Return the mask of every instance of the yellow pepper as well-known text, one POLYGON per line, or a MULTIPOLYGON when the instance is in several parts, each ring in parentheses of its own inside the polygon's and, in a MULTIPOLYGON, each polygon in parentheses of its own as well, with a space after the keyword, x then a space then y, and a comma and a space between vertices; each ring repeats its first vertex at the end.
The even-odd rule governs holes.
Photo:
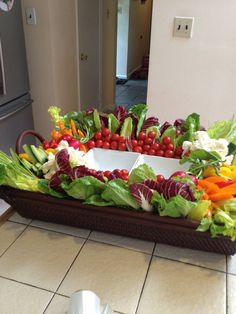
POLYGON ((20 153, 19 155, 20 159, 24 159, 30 162, 32 162, 28 154, 26 153, 20 153))

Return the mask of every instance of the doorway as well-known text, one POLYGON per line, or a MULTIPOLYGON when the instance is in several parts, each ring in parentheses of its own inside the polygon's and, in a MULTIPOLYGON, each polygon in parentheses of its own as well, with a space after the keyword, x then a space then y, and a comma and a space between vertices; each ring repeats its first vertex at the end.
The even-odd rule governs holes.
POLYGON ((152 0, 100 0, 96 1, 92 0, 78 0, 78 62, 79 84, 79 107, 83 110, 91 107, 95 107, 102 111, 114 110, 117 105, 122 105, 128 107, 135 103, 146 103, 147 89, 148 60, 150 45, 151 15, 152 11, 152 0), (119 62, 125 55, 126 61, 126 72, 120 72, 119 62), (126 27, 120 33, 123 17, 127 19, 126 27), (126 38, 127 49, 121 46, 122 42, 126 38))
POLYGON ((147 95, 147 91, 149 59, 152 9, 152 0, 140 0, 136 1, 128 0, 118 0, 117 17, 117 43, 116 66, 116 105, 122 105, 128 108, 133 105, 139 103, 146 103, 147 95))

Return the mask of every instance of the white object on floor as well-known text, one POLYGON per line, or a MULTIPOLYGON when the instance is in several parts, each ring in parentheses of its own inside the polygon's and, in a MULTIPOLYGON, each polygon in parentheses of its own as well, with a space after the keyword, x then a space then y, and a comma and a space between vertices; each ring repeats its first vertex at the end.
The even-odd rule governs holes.
POLYGON ((114 314, 114 312, 113 312, 108 304, 102 305, 101 306, 100 299, 94 292, 87 290, 82 290, 74 293, 72 295, 70 299, 69 309, 68 314, 114 314))
POLYGON ((5 200, 0 199, 0 218, 10 207, 10 205, 4 201, 5 200))

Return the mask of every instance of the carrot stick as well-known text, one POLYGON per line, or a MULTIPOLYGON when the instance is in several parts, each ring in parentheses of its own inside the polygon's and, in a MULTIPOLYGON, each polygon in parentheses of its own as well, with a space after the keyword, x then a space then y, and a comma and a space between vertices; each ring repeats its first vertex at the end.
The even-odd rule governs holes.
POLYGON ((198 183, 206 192, 206 193, 210 194, 212 193, 216 193, 220 191, 220 188, 215 184, 204 180, 200 180, 198 183))
POLYGON ((71 128, 73 135, 77 135, 77 132, 75 123, 73 119, 71 119, 70 122, 71 128))
POLYGON ((65 128, 64 121, 60 120, 58 123, 58 125, 61 133, 62 135, 65 128))
POLYGON ((80 137, 80 138, 84 138, 85 136, 85 134, 79 129, 78 128, 77 132, 80 137))
POLYGON ((220 201, 222 200, 229 199, 233 198, 233 197, 231 193, 223 192, 218 192, 220 193, 216 193, 209 196, 210 197, 208 198, 214 202, 220 201))
POLYGON ((213 183, 223 182, 228 181, 224 178, 219 176, 210 176, 212 177, 208 177, 202 180, 213 183))
POLYGON ((80 151, 85 151, 83 152, 87 153, 88 149, 86 145, 82 144, 80 144, 80 151))

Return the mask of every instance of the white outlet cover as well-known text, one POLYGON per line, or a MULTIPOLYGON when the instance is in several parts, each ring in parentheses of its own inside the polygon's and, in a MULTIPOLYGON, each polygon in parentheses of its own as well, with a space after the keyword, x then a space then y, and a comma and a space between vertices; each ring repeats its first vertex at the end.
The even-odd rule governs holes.
POLYGON ((191 38, 193 33, 193 31, 194 17, 182 17, 176 16, 174 19, 174 23, 173 36, 176 37, 180 37, 191 38))

